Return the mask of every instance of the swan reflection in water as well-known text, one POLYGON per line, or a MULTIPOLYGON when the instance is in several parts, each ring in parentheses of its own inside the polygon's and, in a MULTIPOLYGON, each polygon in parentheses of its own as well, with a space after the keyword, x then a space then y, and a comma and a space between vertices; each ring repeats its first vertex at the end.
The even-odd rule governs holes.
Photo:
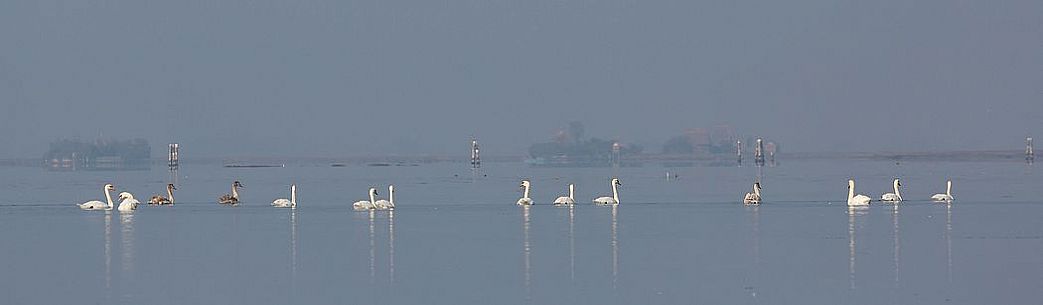
POLYGON ((618 230, 618 205, 611 205, 611 238, 612 260, 612 276, 613 290, 617 289, 619 266, 619 253, 618 230))
POLYGON ((899 215, 899 205, 894 205, 892 209, 893 237, 893 256, 894 278, 894 288, 899 288, 900 270, 900 238, 899 215))
POLYGON ((952 258, 952 240, 951 236, 952 230, 952 205, 947 203, 946 208, 946 224, 945 237, 947 249, 947 279, 949 283, 952 283, 952 267, 953 263, 952 258))
POLYGON ((864 206, 849 206, 848 210, 849 222, 848 232, 849 242, 849 273, 850 289, 855 289, 856 244, 856 216, 862 216, 868 214, 868 207, 864 206))
POLYGON ((395 268, 394 261, 395 255, 394 250, 395 246, 394 237, 395 237, 394 230, 394 210, 389 210, 388 213, 389 242, 389 283, 394 285, 394 278, 395 268))
POLYGON ((531 205, 522 205, 523 227, 522 225, 523 233, 523 245, 522 243, 523 253, 524 283, 526 291, 526 299, 531 300, 532 293, 531 288, 531 248, 529 232, 531 219, 530 216, 530 209, 531 205))
POLYGON ((112 278, 112 274, 111 270, 112 258, 112 212, 110 211, 106 211, 104 222, 105 224, 105 235, 104 237, 105 241, 104 246, 105 268, 105 280, 106 296, 111 295, 112 284, 111 286, 112 278))
POLYGON ((131 286, 135 281, 134 269, 135 261, 134 232, 134 213, 120 213, 121 229, 121 265, 122 269, 121 276, 124 287, 123 288, 124 294, 121 296, 127 301, 132 301, 133 293, 134 289, 130 289, 125 286, 131 286))
POLYGON ((376 254, 375 241, 375 226, 374 222, 375 214, 374 210, 369 210, 369 229, 370 255, 369 259, 370 275, 370 280, 371 284, 375 284, 375 265, 376 267, 375 258, 376 254))
POLYGON ((294 208, 290 213, 290 259, 291 257, 290 266, 290 276, 291 294, 296 290, 296 275, 298 266, 297 257, 297 252, 298 246, 297 242, 298 236, 297 212, 294 208))

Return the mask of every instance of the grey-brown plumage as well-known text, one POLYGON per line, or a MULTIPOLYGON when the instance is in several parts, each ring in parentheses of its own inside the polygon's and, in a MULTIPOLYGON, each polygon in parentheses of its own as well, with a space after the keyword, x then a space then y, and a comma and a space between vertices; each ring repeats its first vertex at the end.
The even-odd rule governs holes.
POLYGON ((159 194, 152 196, 148 203, 148 204, 153 205, 172 205, 174 202, 174 198, 172 192, 177 188, 172 184, 167 184, 167 198, 159 194))
POLYGON ((234 181, 232 185, 231 192, 230 194, 226 194, 218 198, 218 203, 223 204, 227 204, 234 205, 239 203, 239 199, 238 188, 245 187, 238 181, 234 181))

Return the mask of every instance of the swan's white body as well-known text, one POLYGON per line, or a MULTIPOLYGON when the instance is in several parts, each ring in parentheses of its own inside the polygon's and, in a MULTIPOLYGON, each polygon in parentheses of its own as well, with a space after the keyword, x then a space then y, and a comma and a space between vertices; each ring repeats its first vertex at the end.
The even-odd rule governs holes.
POLYGON ((621 186, 620 180, 614 177, 611 181, 612 195, 611 197, 605 196, 593 199, 593 203, 598 204, 603 204, 608 205, 615 204, 619 204, 619 198, 618 193, 617 186, 621 186))
POLYGON ((167 198, 160 195, 156 195, 152 196, 148 203, 149 204, 165 205, 170 204, 174 204, 174 197, 172 193, 176 188, 173 184, 168 184, 166 190, 167 188, 167 198))
POLYGON ((130 212, 137 209, 137 207, 140 203, 131 193, 127 192, 122 192, 118 195, 121 201, 117 209, 122 212, 130 212))
POLYGON ((881 196, 881 200, 885 202, 895 203, 900 202, 903 200, 900 194, 900 190, 899 189, 901 185, 899 179, 894 179, 893 183, 893 187, 894 193, 886 193, 881 196))
POLYGON ((394 189, 393 185, 388 185, 388 191, 389 199, 385 200, 381 199, 374 202, 374 208, 381 210, 387 210, 394 209, 394 204, 393 199, 394 189))
POLYGON ((760 204, 761 200, 761 192, 760 194, 761 187, 759 182, 755 182, 753 186, 753 192, 746 193, 743 200, 743 204, 760 204))
POLYGON ((529 180, 523 180, 521 184, 521 186, 524 190, 523 197, 519 198, 516 203, 518 204, 516 205, 531 205, 534 203, 533 202, 529 196, 530 188, 531 184, 530 184, 529 180))
POLYGON ((570 205, 575 203, 574 198, 574 184, 569 184, 569 192, 568 196, 562 196, 557 198, 553 203, 557 205, 570 205))
POLYGON ((114 190, 114 186, 111 184, 105 184, 103 187, 103 191, 105 195, 106 202, 99 201, 95 200, 86 202, 78 205, 81 209, 86 210, 110 210, 113 208, 113 204, 110 192, 114 190))
POLYGON ((942 194, 935 194, 931 196, 931 199, 935 201, 946 202, 950 202, 954 200, 954 198, 951 194, 951 188, 952 184, 951 180, 947 180, 947 188, 946 193, 942 194))
POLYGON ((353 209, 358 211, 375 209, 374 203, 375 201, 375 197, 377 194, 375 188, 369 188, 369 194, 370 200, 368 201, 363 200, 359 201, 353 203, 353 209))
POLYGON ((856 195, 854 189, 855 185, 854 180, 849 180, 848 206, 865 206, 870 204, 871 198, 865 195, 860 194, 856 195))
POLYGON ((290 190, 291 195, 289 200, 281 198, 282 199, 277 199, 272 202, 272 206, 278 208, 296 208, 296 185, 292 183, 290 190))

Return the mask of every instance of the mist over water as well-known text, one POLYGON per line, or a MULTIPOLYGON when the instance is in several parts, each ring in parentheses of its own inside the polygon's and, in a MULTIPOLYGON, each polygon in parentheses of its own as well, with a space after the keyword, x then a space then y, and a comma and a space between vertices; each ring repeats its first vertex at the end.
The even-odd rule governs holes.
POLYGON ((458 154, 472 135, 479 136, 488 155, 523 155, 529 144, 546 140, 572 120, 586 123, 590 135, 654 148, 688 128, 730 124, 744 135, 774 138, 792 151, 896 151, 1018 149, 1024 137, 1043 131, 1041 96, 1043 48, 1040 44, 1043 3, 1036 1, 881 1, 870 3, 734 1, 654 2, 603 1, 591 2, 531 1, 516 3, 401 1, 181 1, 169 3, 130 1, 88 2, 12 0, 0 3, 0 84, 0 158, 38 157, 55 138, 145 138, 158 148, 168 142, 181 142, 189 155, 199 157, 295 155, 304 156, 458 154))

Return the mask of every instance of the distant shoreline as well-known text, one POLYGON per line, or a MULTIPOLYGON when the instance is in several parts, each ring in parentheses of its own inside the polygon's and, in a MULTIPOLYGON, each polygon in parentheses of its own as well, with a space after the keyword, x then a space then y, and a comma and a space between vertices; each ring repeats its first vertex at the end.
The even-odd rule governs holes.
MULTIPOLYGON (((1024 150, 984 150, 978 151, 895 152, 805 152, 781 153, 776 157, 776 161, 838 160, 895 161, 924 162, 972 162, 995 161, 1025 162, 1024 150)), ((362 165, 379 163, 398 164, 469 163, 467 156, 351 156, 349 157, 245 157, 223 158, 182 158, 182 164, 209 165, 223 166, 231 164, 277 164, 340 165, 351 164, 362 165)), ((643 154, 641 155, 625 157, 622 162, 667 162, 722 163, 737 162, 736 155, 720 154, 701 158, 681 155, 643 154)), ((44 167, 41 158, 9 158, 0 160, 0 166, 44 167)), ((528 157, 520 156, 483 156, 483 162, 501 163, 524 162, 528 157)), ((154 158, 150 160, 153 165, 159 166, 166 165, 167 159, 154 158)), ((753 164, 752 155, 745 155, 742 163, 753 164)))

